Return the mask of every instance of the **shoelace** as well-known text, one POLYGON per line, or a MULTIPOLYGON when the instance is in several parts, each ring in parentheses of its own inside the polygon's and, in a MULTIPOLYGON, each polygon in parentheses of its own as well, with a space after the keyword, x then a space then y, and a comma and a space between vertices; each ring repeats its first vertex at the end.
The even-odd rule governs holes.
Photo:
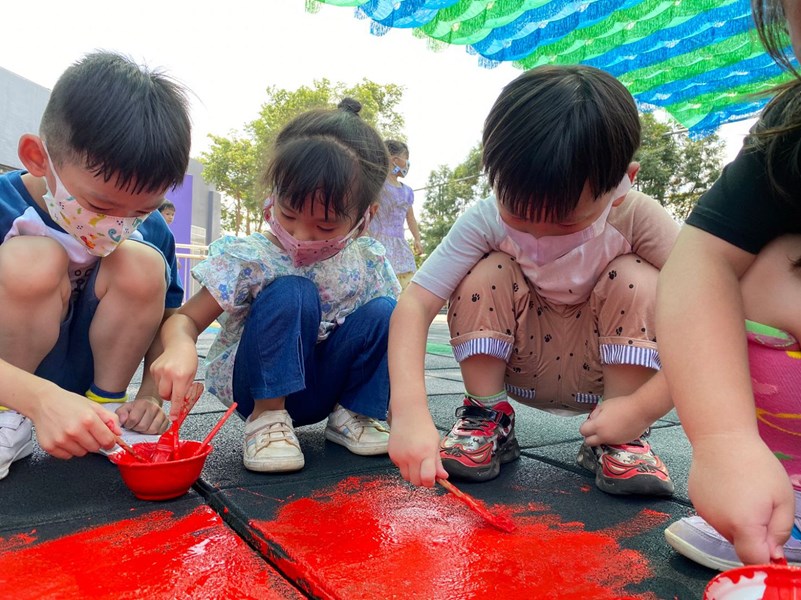
POLYGON ((285 442, 297 446, 293 429, 287 423, 281 422, 273 422, 261 426, 248 434, 248 441, 255 439, 255 443, 257 451, 267 447, 274 442, 285 442), (272 434, 279 434, 275 436, 272 434))
POLYGON ((350 418, 344 424, 344 426, 349 426, 353 424, 359 427, 359 433, 362 433, 367 427, 372 428, 378 431, 387 431, 384 427, 373 418, 350 411, 348 413, 350 418))

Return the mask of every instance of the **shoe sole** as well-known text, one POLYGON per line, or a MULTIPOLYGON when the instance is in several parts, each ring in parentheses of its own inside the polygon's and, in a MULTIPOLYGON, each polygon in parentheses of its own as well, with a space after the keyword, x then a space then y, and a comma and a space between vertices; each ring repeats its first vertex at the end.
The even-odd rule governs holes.
POLYGON ((500 473, 500 465, 511 462, 519 458, 521 451, 516 438, 508 442, 498 457, 485 467, 469 467, 456 460, 446 458, 442 459, 443 468, 451 475, 461 480, 467 481, 482 482, 491 480, 497 477, 500 473))
POLYGON ((371 456, 387 454, 388 450, 388 443, 374 446, 361 446, 355 445, 345 436, 333 430, 327 428, 325 431, 325 439, 342 446, 348 449, 351 453, 362 456, 371 456))
POLYGON ((243 457, 243 463, 246 469, 255 472, 291 472, 301 470, 305 465, 305 458, 301 456, 300 459, 296 458, 282 459, 276 459, 253 461, 243 457))
POLYGON ((703 552, 676 535, 667 528, 664 533, 667 543, 679 554, 703 566, 720 571, 724 571, 743 566, 741 562, 728 561, 703 552))
POLYGON ((674 491, 674 484, 659 479, 651 475, 636 477, 628 479, 613 479, 604 477, 602 471, 598 469, 598 460, 595 454, 589 446, 582 445, 577 456, 577 463, 583 468, 595 474, 595 484, 601 491, 614 495, 636 495, 659 496, 671 496, 674 491))
POLYGON ((34 446, 33 440, 29 440, 25 445, 21 447, 14 457, 6 464, 4 469, 0 473, 0 479, 4 478, 8 475, 11 464, 28 456, 32 454, 34 446))

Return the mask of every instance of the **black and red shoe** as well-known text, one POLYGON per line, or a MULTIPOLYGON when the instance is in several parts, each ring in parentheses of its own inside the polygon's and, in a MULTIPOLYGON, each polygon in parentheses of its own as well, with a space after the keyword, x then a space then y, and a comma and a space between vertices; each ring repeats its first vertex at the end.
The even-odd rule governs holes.
POLYGON ((633 494, 637 495, 670 496, 674 490, 674 485, 670 478, 667 468, 660 458, 653 452, 649 444, 641 437, 627 444, 591 447, 583 443, 578 453, 577 460, 579 465, 595 473, 596 477, 596 486, 603 491, 611 494, 626 495, 633 494))
POLYGON ((520 456, 520 449, 514 433, 514 411, 511 405, 506 401, 495 404, 493 408, 488 408, 465 397, 464 404, 456 410, 457 421, 440 443, 440 454, 443 466, 450 475, 464 480, 475 481, 487 481, 498 476, 501 464, 513 461, 520 456))

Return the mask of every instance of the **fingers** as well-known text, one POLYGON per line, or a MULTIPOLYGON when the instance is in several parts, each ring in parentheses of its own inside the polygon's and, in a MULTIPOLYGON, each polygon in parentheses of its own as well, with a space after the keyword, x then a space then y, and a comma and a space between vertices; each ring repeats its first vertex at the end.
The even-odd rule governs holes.
POLYGON ((776 560, 785 558, 783 548, 784 545, 790 537, 795 516, 794 502, 789 504, 781 504, 776 507, 772 514, 767 526, 767 542, 770 560, 776 560))

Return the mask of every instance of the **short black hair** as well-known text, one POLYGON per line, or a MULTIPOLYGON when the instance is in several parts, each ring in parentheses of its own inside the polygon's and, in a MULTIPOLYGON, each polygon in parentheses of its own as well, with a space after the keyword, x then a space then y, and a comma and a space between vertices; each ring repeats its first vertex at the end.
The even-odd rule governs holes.
POLYGON ((55 165, 68 161, 79 164, 107 182, 114 178, 116 186, 136 193, 161 191, 182 182, 188 165, 191 142, 191 129, 186 92, 183 87, 162 73, 141 67, 128 58, 116 53, 100 51, 88 55, 71 66, 60 77, 52 91, 41 122, 40 132, 55 165))
POLYGON ((514 215, 533 221, 557 222, 566 218, 575 208, 586 183, 596 198, 613 189, 620 183, 640 143, 641 126, 635 102, 624 86, 610 74, 590 66, 559 66, 547 65, 527 71, 505 86, 492 108, 484 124, 482 162, 499 202, 514 215))
POLYGON ((317 109, 301 114, 284 127, 276 138, 271 158, 261 180, 268 191, 294 210, 301 210, 309 198, 323 203, 326 218, 331 210, 337 217, 359 219, 371 205, 377 202, 389 169, 389 158, 384 144, 376 130, 358 115, 362 105, 353 99, 345 98, 336 109, 317 109))
POLYGON ((160 212, 164 212, 162 211, 170 209, 174 211, 175 211, 175 204, 168 200, 164 200, 162 204, 156 209, 160 212))
POLYGON ((388 139, 384 141, 390 156, 399 156, 404 153, 409 153, 408 145, 404 142, 399 140, 392 139, 388 139))

